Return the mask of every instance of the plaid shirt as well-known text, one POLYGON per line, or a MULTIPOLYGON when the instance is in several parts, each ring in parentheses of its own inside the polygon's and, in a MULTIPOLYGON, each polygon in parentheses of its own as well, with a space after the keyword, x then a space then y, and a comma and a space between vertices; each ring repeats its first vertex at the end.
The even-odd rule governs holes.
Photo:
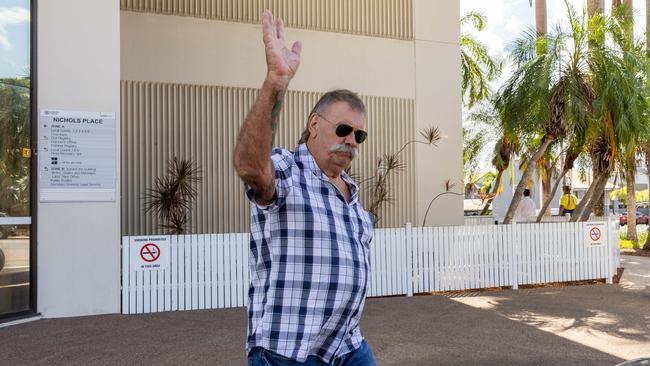
POLYGON ((316 356, 328 363, 358 348, 363 340, 359 325, 368 285, 369 259, 369 246, 373 232, 371 217, 358 200, 358 187, 347 174, 341 173, 351 192, 351 201, 346 203, 344 197, 319 168, 306 146, 302 143, 294 153, 283 149, 274 149, 271 156, 275 169, 276 200, 268 206, 261 206, 255 202, 253 190, 247 186, 247 195, 251 202, 251 235, 249 261, 251 283, 249 289, 247 350, 259 346, 283 356, 304 362, 308 356, 316 356))

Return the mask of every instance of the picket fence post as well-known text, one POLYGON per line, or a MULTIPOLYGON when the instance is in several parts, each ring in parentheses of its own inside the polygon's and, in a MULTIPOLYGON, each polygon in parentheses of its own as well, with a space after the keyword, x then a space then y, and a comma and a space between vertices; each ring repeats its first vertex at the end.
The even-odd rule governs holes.
POLYGON ((405 233, 407 253, 407 264, 406 268, 407 272, 407 296, 413 296, 413 286, 414 288, 413 279, 413 232, 411 223, 407 222, 405 226, 405 233))
POLYGON ((615 252, 613 243, 616 241, 614 237, 614 233, 612 229, 612 221, 609 215, 607 218, 607 232, 608 238, 607 242, 608 248, 608 254, 609 260, 607 261, 609 265, 608 272, 606 279, 606 284, 612 284, 614 275, 616 270, 616 266, 614 262, 615 260, 615 252))
POLYGON ((516 245, 515 243, 519 241, 519 225, 514 225, 514 221, 513 224, 506 226, 508 229, 509 235, 507 235, 509 257, 508 255, 510 268, 509 267, 510 277, 510 282, 513 290, 518 290, 518 274, 517 270, 519 266, 517 265, 517 261, 519 256, 516 255, 516 245))

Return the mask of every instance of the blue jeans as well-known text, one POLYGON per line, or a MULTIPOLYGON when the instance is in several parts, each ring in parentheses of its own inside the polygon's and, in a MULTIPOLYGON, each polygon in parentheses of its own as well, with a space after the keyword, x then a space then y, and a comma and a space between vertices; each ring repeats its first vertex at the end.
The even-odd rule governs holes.
POLYGON ((365 340, 364 340, 359 348, 339 358, 335 358, 332 364, 328 364, 314 356, 309 356, 305 362, 299 362, 285 357, 260 347, 254 347, 250 352, 248 356, 248 365, 251 366, 336 366, 376 366, 377 364, 371 349, 365 340))

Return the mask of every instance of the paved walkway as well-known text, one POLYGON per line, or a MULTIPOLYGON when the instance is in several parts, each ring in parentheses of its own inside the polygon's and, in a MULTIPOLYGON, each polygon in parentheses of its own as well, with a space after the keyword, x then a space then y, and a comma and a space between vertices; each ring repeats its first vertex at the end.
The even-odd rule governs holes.
POLYGON ((625 271, 620 283, 624 288, 639 290, 646 290, 650 291, 650 257, 630 256, 625 256, 621 256, 621 266, 627 269, 625 271))
MULTIPOLYGON (((621 285, 596 285, 471 293, 461 297, 427 296, 368 299, 362 323, 363 332, 374 350, 380 365, 611 365, 642 356, 650 357, 650 290, 646 287, 650 278, 650 258, 622 257, 626 270, 621 285)), ((172 365, 245 365, 243 346, 245 338, 246 312, 240 308, 234 309, 123 316, 115 315, 46 320, 0 328, 0 365, 122 365, 145 364, 172 365)))

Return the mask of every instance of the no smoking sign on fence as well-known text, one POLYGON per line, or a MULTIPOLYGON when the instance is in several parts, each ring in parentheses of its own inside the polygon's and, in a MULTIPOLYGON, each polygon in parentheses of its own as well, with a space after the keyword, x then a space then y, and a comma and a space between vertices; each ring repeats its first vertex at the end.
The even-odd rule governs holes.
POLYGON ((158 270, 169 268, 169 246, 169 238, 164 236, 158 237, 132 237, 130 240, 130 256, 131 270, 139 271, 158 270))
POLYGON ((142 260, 149 263, 156 262, 160 257, 160 250, 159 246, 153 243, 148 243, 144 245, 143 245, 140 250, 140 256, 142 260))
POLYGON ((606 236, 607 233, 606 228, 606 222, 586 222, 585 225, 585 245, 590 246, 597 246, 605 244, 607 239, 606 236))

